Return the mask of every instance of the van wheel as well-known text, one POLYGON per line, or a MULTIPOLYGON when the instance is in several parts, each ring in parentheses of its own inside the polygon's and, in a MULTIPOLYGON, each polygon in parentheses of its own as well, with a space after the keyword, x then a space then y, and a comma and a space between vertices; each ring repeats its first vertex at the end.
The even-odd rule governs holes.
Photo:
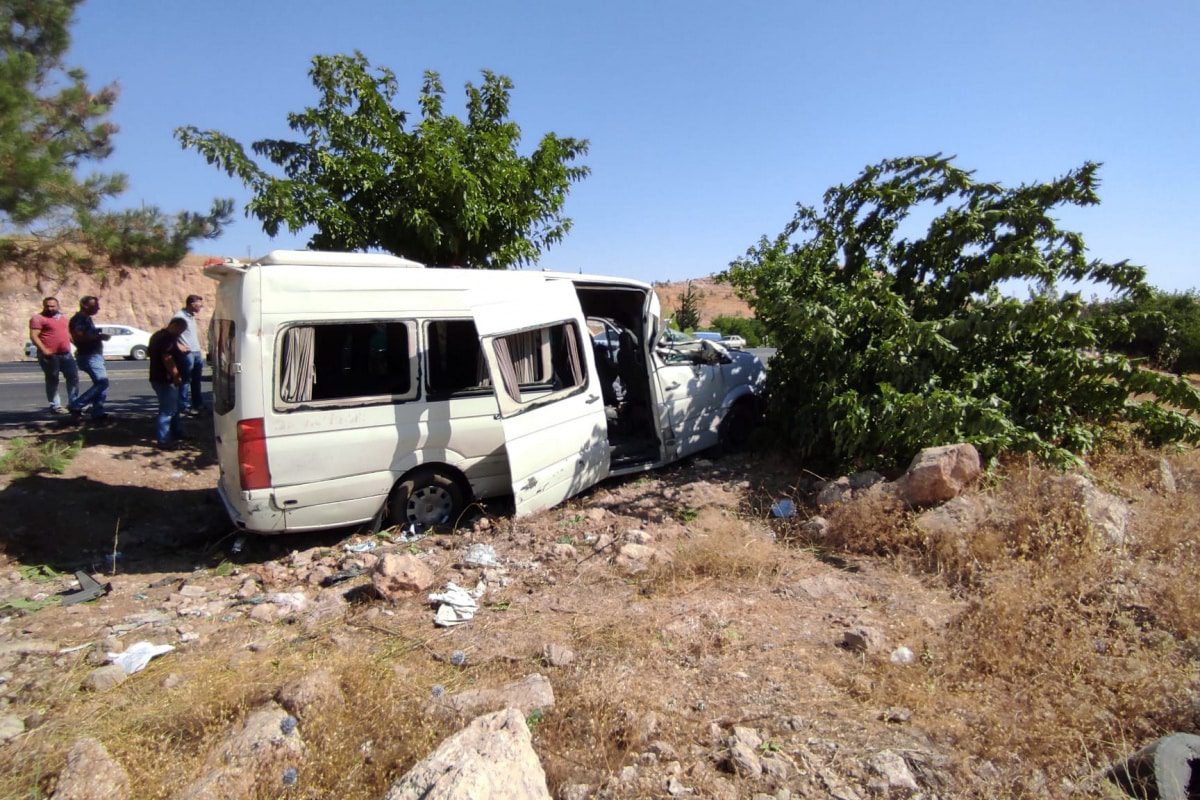
POLYGON ((137 345, 131 350, 130 355, 131 358, 138 361, 146 359, 148 352, 147 348, 141 345, 137 345))
POLYGON ((755 418, 752 402, 742 400, 733 405, 722 420, 718 429, 719 442, 724 452, 737 452, 743 450, 748 443, 755 424, 755 418))
POLYGON ((392 525, 406 525, 413 523, 426 527, 442 524, 453 525, 457 522, 466 505, 465 495, 458 481, 433 468, 422 468, 414 471, 395 486, 389 498, 387 520, 392 525))

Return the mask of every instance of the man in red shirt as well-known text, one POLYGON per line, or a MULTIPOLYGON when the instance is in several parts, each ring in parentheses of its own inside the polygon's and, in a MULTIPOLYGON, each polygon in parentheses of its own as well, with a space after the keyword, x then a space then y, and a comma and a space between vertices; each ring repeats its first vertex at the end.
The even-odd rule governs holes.
POLYGON ((66 380, 68 406, 76 402, 78 394, 78 369, 71 352, 71 340, 67 320, 60 312, 57 297, 46 297, 41 312, 32 316, 29 325, 31 342, 37 347, 39 363, 45 375, 46 396, 52 413, 65 414, 70 412, 60 401, 58 390, 60 372, 66 380))

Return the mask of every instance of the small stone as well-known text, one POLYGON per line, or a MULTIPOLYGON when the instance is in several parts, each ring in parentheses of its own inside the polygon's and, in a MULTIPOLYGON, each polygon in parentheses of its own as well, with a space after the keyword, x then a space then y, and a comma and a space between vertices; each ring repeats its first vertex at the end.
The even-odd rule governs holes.
POLYGON ((631 529, 625 532, 624 538, 625 542, 630 543, 644 545, 649 545, 653 543, 654 539, 650 533, 640 529, 631 529))
POLYGON ((844 631, 839 645, 849 651, 858 654, 865 654, 879 649, 881 642, 881 635, 876 631, 865 626, 844 631))
POLYGON ((176 673, 170 673, 162 681, 161 686, 165 689, 172 689, 184 682, 182 676, 176 673))
POLYGON ((885 709, 880 715, 880 719, 885 722, 896 724, 903 724, 909 722, 912 716, 912 712, 909 708, 895 706, 885 709))
POLYGON ((550 561, 572 561, 576 560, 578 556, 576 548, 572 545, 568 543, 559 542, 551 545, 545 553, 544 557, 550 561))
POLYGON ((912 650, 905 646, 901 646, 893 650, 889 657, 891 663, 899 665, 911 665, 915 660, 915 656, 912 650))
POLYGON ((128 676, 122 667, 116 664, 110 664, 93 670, 86 676, 83 682, 83 688, 90 691, 101 692, 109 691, 124 682, 128 676))
POLYGON ((812 517, 801 524, 800 529, 803 534, 810 538, 817 539, 823 539, 828 535, 830 524, 827 519, 818 515, 812 517))
POLYGON ((872 755, 866 762, 867 767, 882 779, 888 789, 903 789, 911 791, 915 791, 919 789, 917 782, 904 758, 891 750, 885 750, 872 755))
POLYGON ((428 566, 415 556, 391 553, 384 556, 376 565, 371 574, 372 582, 376 590, 383 598, 394 602, 417 593, 426 591, 433 583, 433 576, 428 566))
POLYGON ((322 668, 301 676, 284 685, 275 694, 276 701, 293 716, 308 720, 310 710, 340 705, 344 700, 344 695, 336 677, 331 670, 322 668))
POLYGON ((573 663, 576 657, 575 653, 568 648, 557 644, 552 643, 544 646, 543 651, 543 662, 547 665, 553 667, 565 667, 573 663))
POLYGON ((608 534, 601 534, 596 540, 592 548, 594 552, 599 552, 609 547, 613 544, 614 540, 612 536, 608 534))
POLYGON ((179 593, 185 597, 190 598, 197 598, 204 597, 209 593, 203 586, 189 583, 184 585, 179 589, 179 593))
POLYGON ((200 634, 192 631, 185 631, 180 634, 180 643, 188 643, 200 640, 200 634))
POLYGON ((14 714, 11 714, 0 717, 0 742, 5 742, 25 732, 26 728, 24 720, 20 717, 14 714))

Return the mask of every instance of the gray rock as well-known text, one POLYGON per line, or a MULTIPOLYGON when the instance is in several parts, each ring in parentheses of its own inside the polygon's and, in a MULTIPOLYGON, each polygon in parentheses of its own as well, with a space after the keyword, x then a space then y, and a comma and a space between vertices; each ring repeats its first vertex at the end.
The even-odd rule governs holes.
POLYGON ((898 789, 912 791, 917 791, 919 787, 907 763, 902 756, 890 750, 884 750, 870 756, 866 761, 866 765, 871 772, 876 775, 887 792, 898 789))
POLYGON ((928 506, 948 501, 959 495, 969 486, 979 479, 982 473, 981 462, 977 451, 973 445, 964 443, 923 449, 914 458, 904 476, 895 483, 901 498, 911 506, 916 507, 928 506))
POLYGON ((557 542, 548 547, 544 554, 544 558, 549 561, 575 561, 578 556, 576 548, 569 543, 557 542))
POLYGON ((83 688, 90 691, 101 692, 106 692, 123 683, 128 677, 123 668, 115 663, 93 669, 85 678, 83 682, 83 688))
POLYGON ((1126 544, 1130 507, 1123 499, 1099 490, 1086 476, 1078 474, 1070 474, 1051 479, 1049 483, 1065 490, 1083 513, 1091 530, 1110 546, 1120 547, 1126 544))
POLYGON ((58 776, 57 787, 53 795, 53 800, 124 800, 130 796, 129 778, 123 767, 113 759, 101 742, 94 738, 86 737, 76 741, 68 752, 66 766, 58 776))
POLYGON ((476 718, 468 727, 446 740, 430 755, 416 765, 391 787, 384 800, 471 800, 484 797, 511 800, 551 800, 543 769, 532 746, 524 715, 514 707, 476 718))
POLYGON ((526 717, 535 710, 547 711, 555 706, 555 699, 551 683, 539 673, 533 673, 523 679, 497 688, 469 690, 461 692, 446 699, 442 707, 467 717, 473 717, 481 713, 506 708, 516 708, 526 717))
POLYGON ((830 524, 824 517, 818 515, 812 517, 800 525, 801 532, 812 539, 823 539, 828 535, 830 524))
POLYGON ((954 547, 964 547, 976 532, 988 519, 990 512, 990 505, 984 497, 972 494, 959 496, 941 505, 919 514, 914 520, 915 524, 930 540, 954 547))
POLYGON ((743 777, 758 778, 763 775, 763 766, 756 750, 762 745, 761 736, 753 729, 736 725, 726 742, 728 750, 727 758, 725 763, 731 772, 743 777))
POLYGON ((316 711, 343 703, 345 698, 337 679, 329 669, 319 669, 300 677, 284 685, 276 692, 275 699, 289 712, 302 720, 307 720, 310 711, 316 711))
POLYGON ((575 654, 570 648, 552 643, 544 646, 542 657, 545 664, 552 667, 564 667, 568 666, 574 662, 576 658, 575 654))
POLYGON ((299 765, 304 748, 298 732, 284 733, 288 726, 283 723, 289 716, 286 710, 274 703, 270 703, 253 712, 216 748, 209 753, 201 770, 202 776, 175 796, 173 800, 236 800, 250 797, 259 776, 266 774, 282 775, 285 769, 299 765))
POLYGON ((819 489, 815 501, 817 506, 822 509, 832 507, 847 501, 852 497, 853 491, 849 477, 843 476, 833 481, 827 482, 819 489))
POLYGON ((1177 494, 1177 484, 1174 472, 1169 462, 1165 457, 1158 460, 1155 479, 1156 487, 1165 494, 1177 494))
POLYGON ((11 714, 0 717, 0 742, 6 742, 25 732, 26 728, 25 721, 19 716, 14 714, 11 714))
POLYGON ((632 543, 622 545, 616 560, 617 567, 623 572, 630 575, 644 571, 653 563, 659 563, 671 560, 664 553, 648 546, 632 543))
POLYGON ((559 800, 588 800, 593 796, 592 791, 592 787, 588 784, 569 784, 560 788, 559 795, 559 800))
POLYGON ((857 654, 865 654, 882 649, 884 641, 882 634, 872 628, 860 626, 843 632, 839 645, 845 649, 857 654))
POLYGON ((1122 763, 1114 765, 1105 773, 1105 777, 1120 787, 1128 794, 1135 797, 1157 797, 1161 800, 1188 800, 1195 796, 1190 790, 1200 786, 1200 736, 1183 733, 1175 733, 1159 739, 1135 753, 1122 763))
POLYGON ((877 484, 884 482, 885 478, 881 473, 870 470, 859 472, 849 477, 849 483, 851 488, 856 491, 867 489, 877 484))

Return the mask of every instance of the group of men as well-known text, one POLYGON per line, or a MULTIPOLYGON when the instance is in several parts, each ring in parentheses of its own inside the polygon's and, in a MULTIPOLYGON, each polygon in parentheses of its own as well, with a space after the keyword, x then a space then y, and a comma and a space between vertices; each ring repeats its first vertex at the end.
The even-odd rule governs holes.
MULTIPOLYGON (((68 320, 61 312, 57 297, 44 298, 41 312, 29 319, 30 339, 36 348, 39 363, 44 373, 46 396, 51 413, 80 418, 89 406, 92 421, 102 423, 110 419, 105 407, 109 385, 103 352, 104 342, 111 338, 97 328, 93 319, 100 309, 100 298, 88 294, 80 299, 78 312, 68 320), (89 376, 93 384, 83 393, 79 392, 79 369, 89 376), (63 404, 59 393, 60 375, 65 380, 67 403, 63 404)), ((183 308, 170 319, 166 326, 152 335, 148 345, 149 378, 157 396, 156 441, 161 447, 172 447, 184 436, 180 414, 198 415, 204 409, 201 384, 204 360, 198 333, 197 318, 203 306, 203 297, 189 294, 183 308)))

